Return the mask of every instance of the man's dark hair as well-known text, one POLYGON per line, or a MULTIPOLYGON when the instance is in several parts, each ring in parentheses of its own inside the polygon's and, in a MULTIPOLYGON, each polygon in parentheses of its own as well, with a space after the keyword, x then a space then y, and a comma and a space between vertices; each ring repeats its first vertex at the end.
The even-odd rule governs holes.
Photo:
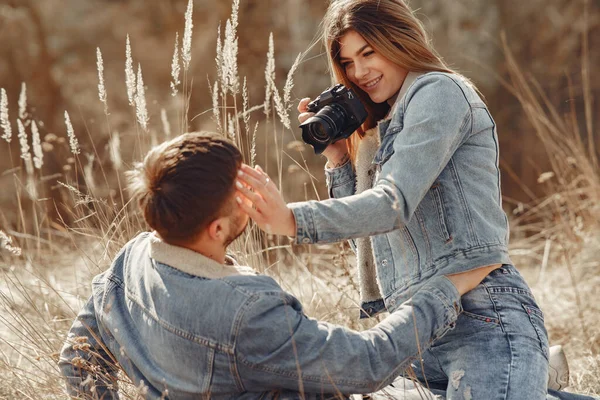
POLYGON ((241 154, 233 142, 219 134, 206 132, 195 132, 181 135, 150 150, 141 164, 137 165, 135 170, 129 172, 130 188, 136 196, 146 222, 153 229, 167 242, 185 243, 190 241, 215 219, 230 212, 233 204, 231 200, 235 189, 235 182, 242 160, 241 154))

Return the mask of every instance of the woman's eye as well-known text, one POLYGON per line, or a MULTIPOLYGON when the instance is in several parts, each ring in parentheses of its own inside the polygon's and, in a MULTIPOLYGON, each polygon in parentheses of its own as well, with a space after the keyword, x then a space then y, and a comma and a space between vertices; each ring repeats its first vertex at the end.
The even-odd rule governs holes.
POLYGON ((346 69, 353 63, 349 62, 345 62, 347 63, 342 63, 341 66, 343 69, 346 69))
POLYGON ((363 54, 366 58, 367 57, 374 54, 375 53, 372 49, 371 51, 368 51, 363 54))

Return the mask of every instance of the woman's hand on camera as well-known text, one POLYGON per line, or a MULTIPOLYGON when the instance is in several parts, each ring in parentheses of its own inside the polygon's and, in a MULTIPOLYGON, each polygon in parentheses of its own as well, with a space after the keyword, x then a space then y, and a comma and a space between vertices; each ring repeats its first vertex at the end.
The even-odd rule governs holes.
MULTIPOLYGON (((346 140, 341 140, 329 145, 322 153, 328 160, 328 168, 336 168, 341 166, 349 160, 348 149, 346 142, 346 140)), ((308 111, 307 106, 311 100, 310 98, 302 98, 297 108, 300 113, 298 119, 301 124, 305 122, 309 118, 316 114, 308 111)))
POLYGON ((260 167, 254 169, 243 163, 238 175, 238 180, 236 186, 239 193, 236 196, 236 200, 243 211, 247 213, 262 230, 268 233, 291 236, 292 237, 296 236, 296 225, 295 218, 291 210, 287 206, 275 184, 260 167), (244 201, 239 195, 240 193, 252 203, 250 204, 244 201))
POLYGON ((301 99, 299 104, 297 108, 299 113, 298 119, 301 125, 303 123, 308 119, 316 114, 308 111, 307 106, 310 103, 311 99, 309 98, 305 98, 301 99))

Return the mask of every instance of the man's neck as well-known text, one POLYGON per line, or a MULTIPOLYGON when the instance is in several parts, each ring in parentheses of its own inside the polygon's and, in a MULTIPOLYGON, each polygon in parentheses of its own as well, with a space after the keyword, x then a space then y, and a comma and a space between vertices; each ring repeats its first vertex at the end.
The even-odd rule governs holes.
POLYGON ((195 243, 191 245, 182 246, 196 252, 221 264, 224 264, 225 260, 226 250, 221 246, 212 246, 202 245, 198 243, 195 243))
POLYGON ((198 253, 219 263, 220 264, 225 264, 226 249, 219 243, 210 240, 202 236, 201 235, 198 239, 193 242, 187 243, 168 243, 170 244, 188 249, 198 253))

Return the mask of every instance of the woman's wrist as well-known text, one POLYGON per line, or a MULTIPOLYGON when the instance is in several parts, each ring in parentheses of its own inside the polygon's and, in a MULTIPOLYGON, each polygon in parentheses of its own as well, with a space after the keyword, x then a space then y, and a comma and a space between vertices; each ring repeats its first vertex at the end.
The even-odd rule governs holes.
POLYGON ((350 160, 350 156, 348 152, 346 152, 340 155, 327 157, 328 161, 326 167, 326 168, 331 169, 338 168, 344 165, 350 160))

